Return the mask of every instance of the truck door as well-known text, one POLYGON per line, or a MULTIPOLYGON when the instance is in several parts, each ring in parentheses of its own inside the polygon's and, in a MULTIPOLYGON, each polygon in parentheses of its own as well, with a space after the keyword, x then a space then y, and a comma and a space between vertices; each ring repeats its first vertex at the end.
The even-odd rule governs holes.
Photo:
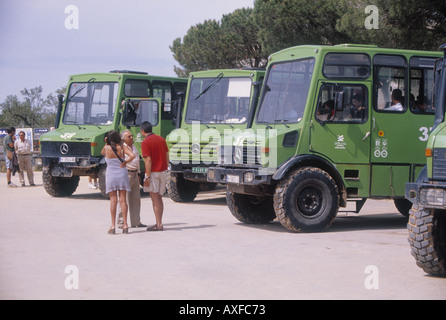
POLYGON ((370 164, 371 122, 369 115, 369 95, 371 84, 366 82, 360 83, 336 83, 320 82, 310 132, 310 150, 327 158, 335 165, 345 181, 348 192, 350 196, 364 197, 368 196, 369 188, 370 164))
POLYGON ((141 123, 147 121, 151 123, 153 132, 158 135, 161 135, 161 115, 160 111, 161 105, 160 99, 152 98, 150 99, 136 99, 126 100, 123 111, 122 122, 123 128, 121 128, 121 131, 127 129, 131 131, 134 137, 134 141, 138 149, 140 148, 140 143, 142 142, 143 138, 140 132, 140 128, 141 123))
POLYGON ((378 196, 403 197, 405 190, 405 183, 413 181, 425 163, 424 152, 429 131, 433 123, 433 112, 429 113, 430 103, 429 97, 432 85, 428 78, 428 69, 419 65, 414 65, 408 74, 407 61, 403 56, 391 55, 374 55, 374 89, 373 106, 371 116, 372 125, 371 138, 371 161, 372 165, 371 180, 371 196, 378 196), (425 109, 421 111, 417 106, 421 102, 425 105, 425 109))
POLYGON ((363 84, 337 83, 320 82, 318 96, 311 128, 310 145, 311 151, 318 153, 326 157, 336 164, 369 164, 370 158, 370 127, 368 101, 368 94, 369 90, 368 86, 363 84))

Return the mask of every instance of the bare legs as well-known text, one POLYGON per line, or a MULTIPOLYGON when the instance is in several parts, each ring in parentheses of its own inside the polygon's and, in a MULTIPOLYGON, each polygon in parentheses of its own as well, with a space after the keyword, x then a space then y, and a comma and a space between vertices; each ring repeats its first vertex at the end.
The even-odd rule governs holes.
POLYGON ((119 201, 122 212, 123 220, 123 232, 126 233, 128 232, 127 215, 128 208, 126 200, 126 190, 120 190, 116 191, 112 191, 109 193, 110 199, 110 204, 111 220, 112 224, 110 230, 115 230, 116 218, 117 209, 118 197, 118 192, 119 194, 119 201))
POLYGON ((156 225, 147 229, 149 231, 162 230, 163 228, 162 219, 164 208, 162 197, 159 193, 156 193, 150 192, 150 194, 152 202, 153 209, 155 216, 156 221, 156 225))

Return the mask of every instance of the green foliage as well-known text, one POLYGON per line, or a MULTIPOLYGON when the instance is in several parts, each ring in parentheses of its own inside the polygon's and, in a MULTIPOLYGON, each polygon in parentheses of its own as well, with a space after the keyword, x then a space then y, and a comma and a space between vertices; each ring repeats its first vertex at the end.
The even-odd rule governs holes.
MULTIPOLYGON (((57 98, 53 93, 44 98, 42 96, 43 87, 39 86, 31 89, 24 89, 20 92, 22 97, 21 101, 16 95, 8 95, 4 102, 0 104, 1 109, 0 122, 1 127, 15 126, 16 127, 50 127, 54 125, 57 105, 57 98)), ((61 89, 56 92, 56 94, 61 94, 66 89, 61 89)))
POLYGON ((174 67, 179 76, 187 76, 189 72, 210 69, 241 67, 257 67, 265 65, 265 58, 272 53, 292 46, 308 44, 326 44, 330 45, 345 43, 374 44, 383 47, 426 50, 437 50, 439 45, 446 42, 446 1, 441 0, 283 0, 254 0, 254 9, 241 9, 223 17, 221 21, 210 20, 190 28, 182 40, 178 37, 170 48, 181 67, 174 67), (378 29, 367 29, 364 22, 371 14, 364 9, 373 4, 378 10, 378 29))
POLYGON ((442 0, 395 0, 391 1, 383 0, 339 0, 339 11, 342 16, 338 21, 336 28, 350 37, 357 43, 362 43, 375 44, 382 47, 423 50, 437 50, 440 44, 446 42, 446 2, 442 0), (364 27, 364 21, 368 14, 364 12, 365 8, 369 5, 375 5, 379 11, 379 28, 369 30, 364 27))
POLYGON ((208 20, 190 28, 184 37, 175 39, 170 49, 174 53, 174 57, 179 63, 181 67, 174 66, 174 69, 178 76, 186 77, 192 71, 196 71, 212 69, 247 67, 259 67, 265 64, 266 59, 263 56, 261 47, 257 39, 258 29, 252 17, 252 9, 239 9, 232 13, 224 16, 220 22, 213 20, 208 20))
POLYGON ((340 17, 338 9, 338 1, 328 0, 316 0, 312 1, 302 0, 256 0, 254 7, 254 17, 259 27, 259 37, 260 41, 268 55, 272 53, 292 46, 308 44, 334 44, 348 42, 350 41, 350 37, 343 33, 339 32, 336 28, 337 21, 340 17))

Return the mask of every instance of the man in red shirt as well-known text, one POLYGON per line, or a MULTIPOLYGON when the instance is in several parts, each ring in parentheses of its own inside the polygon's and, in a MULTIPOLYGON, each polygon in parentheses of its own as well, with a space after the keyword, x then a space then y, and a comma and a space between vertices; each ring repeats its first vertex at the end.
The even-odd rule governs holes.
POLYGON ((152 125, 146 121, 140 125, 141 134, 145 137, 141 145, 142 153, 142 157, 144 158, 145 166, 144 190, 149 192, 152 200, 152 204, 156 220, 156 224, 147 228, 147 231, 162 231, 163 229, 162 219, 164 208, 162 196, 166 191, 166 187, 168 174, 167 172, 169 159, 168 154, 168 149, 167 144, 164 138, 153 133, 152 132, 152 125))

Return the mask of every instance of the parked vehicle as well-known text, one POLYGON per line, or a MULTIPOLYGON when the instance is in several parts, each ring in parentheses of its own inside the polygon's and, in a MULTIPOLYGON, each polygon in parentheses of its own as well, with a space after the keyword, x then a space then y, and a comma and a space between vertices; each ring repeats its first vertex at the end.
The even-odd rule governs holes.
POLYGON ((209 166, 218 164, 218 159, 216 147, 225 134, 231 134, 235 131, 244 129, 251 123, 257 102, 261 85, 264 75, 264 70, 252 69, 229 69, 227 70, 214 70, 195 72, 190 74, 184 110, 177 110, 177 130, 172 131, 167 140, 169 146, 171 167, 170 176, 168 183, 168 192, 171 199, 177 202, 189 202, 194 200, 199 191, 213 189, 217 184, 207 182, 207 170, 209 166))
POLYGON ((446 44, 440 46, 445 56, 436 63, 435 72, 434 96, 435 120, 433 130, 429 137, 425 152, 427 163, 415 183, 406 183, 406 198, 413 203, 408 223, 409 241, 411 252, 416 261, 417 265, 427 273, 438 276, 446 276, 446 157, 446 128, 445 117, 446 95, 446 44))
POLYGON ((219 165, 208 169, 208 182, 227 184, 227 203, 232 214, 239 220, 246 223, 265 223, 277 218, 286 229, 296 232, 314 232, 326 230, 335 218, 340 207, 346 207, 348 201, 356 202, 356 213, 360 210, 368 198, 381 199, 393 199, 398 210, 406 216, 412 204, 405 197, 405 183, 415 180, 427 161, 422 154, 434 119, 434 112, 432 108, 433 70, 435 60, 442 54, 435 52, 389 49, 366 45, 355 45, 345 44, 333 46, 299 46, 286 49, 271 55, 252 127, 224 141, 218 149, 220 161, 219 165))
POLYGON ((142 72, 122 71, 113 71, 109 73, 99 73, 83 74, 70 76, 67 88, 67 99, 60 95, 55 129, 43 135, 40 139, 40 155, 43 166, 43 183, 47 193, 56 197, 73 195, 77 187, 81 176, 99 177, 99 187, 105 197, 105 177, 106 163, 101 151, 105 143, 104 138, 106 133, 111 130, 121 131, 125 129, 131 130, 135 138, 135 143, 140 152, 141 134, 138 126, 144 121, 150 121, 156 134, 166 137, 174 127, 172 122, 171 107, 172 101, 177 99, 177 93, 186 89, 187 79, 152 76, 142 72))

